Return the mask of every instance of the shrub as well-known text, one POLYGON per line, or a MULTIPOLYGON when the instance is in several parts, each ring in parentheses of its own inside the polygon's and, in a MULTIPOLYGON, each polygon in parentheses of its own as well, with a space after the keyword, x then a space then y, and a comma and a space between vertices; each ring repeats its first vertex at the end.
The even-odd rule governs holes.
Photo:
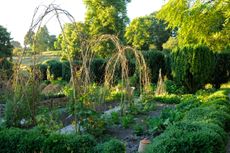
POLYGON ((164 133, 154 139, 152 144, 149 147, 147 151, 148 153, 155 152, 162 153, 169 152, 173 153, 190 152, 197 152, 208 153, 213 152, 224 153, 227 140, 227 134, 224 129, 228 130, 230 126, 229 127, 230 117, 230 109, 228 100, 225 96, 228 94, 227 90, 221 90, 206 96, 207 93, 202 92, 202 95, 205 95, 207 98, 201 102, 200 99, 190 95, 182 98, 182 102, 177 106, 176 110, 168 111, 171 112, 160 116, 161 121, 168 117, 174 116, 173 114, 179 112, 182 118, 179 118, 179 120, 174 120, 174 124, 169 125, 167 129, 164 132, 164 133))
POLYGON ((69 81, 71 77, 71 73, 70 64, 68 61, 63 61, 62 64, 62 79, 66 81, 69 81))
POLYGON ((216 53, 216 66, 214 71, 213 80, 212 82, 216 88, 220 88, 220 85, 223 83, 225 83, 229 81, 230 79, 230 52, 219 52, 221 53, 216 53))
POLYGON ((96 147, 96 151, 94 152, 99 153, 125 153, 126 151, 126 149, 124 143, 121 142, 121 141, 114 139, 113 139, 109 141, 98 145, 96 147))
POLYGON ((211 82, 212 74, 213 74, 216 62, 215 61, 215 57, 212 51, 207 47, 203 45, 199 45, 191 46, 193 45, 189 45, 187 46, 183 46, 185 47, 175 49, 172 53, 172 62, 173 60, 172 69, 172 73, 174 80, 178 83, 176 84, 181 84, 185 86, 190 92, 194 92, 204 86, 206 83, 211 82))
POLYGON ((0 152, 5 153, 32 153, 36 152, 55 153, 73 153, 71 152, 78 153, 94 153, 94 147, 96 146, 96 142, 94 138, 92 136, 88 135, 63 135, 56 133, 49 133, 49 135, 45 135, 41 134, 42 133, 37 130, 32 130, 10 129, 2 129, 0 132, 0 152))
POLYGON ((166 80, 165 83, 167 93, 172 94, 182 94, 186 93, 186 91, 185 87, 177 85, 174 81, 170 80, 166 80))
POLYGON ((169 60, 164 52, 158 51, 146 51, 142 53, 144 54, 143 55, 147 65, 150 70, 150 73, 152 80, 153 83, 157 83, 159 74, 159 70, 161 69, 162 75, 163 76, 167 75, 168 76, 170 72, 171 71, 167 69, 171 67, 166 64, 170 64, 171 63, 166 60, 169 60))
POLYGON ((93 153, 93 147, 95 144, 96 143, 94 139, 90 136, 84 136, 68 135, 52 134, 45 140, 44 147, 44 152, 49 153, 73 153, 71 152, 78 153, 93 153))
POLYGON ((52 77, 53 75, 53 79, 58 79, 56 78, 62 77, 62 63, 60 61, 54 60, 50 60, 43 62, 43 63, 47 65, 47 69, 49 72, 52 77))
POLYGON ((180 100, 179 96, 172 94, 168 95, 163 95, 155 96, 153 99, 157 102, 168 104, 176 104, 180 103, 180 100))
POLYGON ((92 73, 93 77, 94 75, 93 80, 96 81, 98 83, 102 83, 104 79, 105 69, 106 64, 106 60, 101 58, 97 58, 93 59, 90 65, 90 69, 92 73))
POLYGON ((225 151, 225 145, 227 138, 227 136, 223 129, 218 126, 214 124, 195 123, 185 122, 181 122, 174 125, 169 128, 162 134, 158 137, 153 140, 154 144, 153 142, 148 148, 146 152, 149 153, 164 153, 168 152, 173 153, 182 153, 189 152, 193 153, 197 152, 204 153, 209 153, 213 152, 224 153, 225 151))
POLYGON ((131 115, 126 115, 121 118, 121 123, 124 128, 128 128, 129 125, 134 122, 134 117, 131 115))

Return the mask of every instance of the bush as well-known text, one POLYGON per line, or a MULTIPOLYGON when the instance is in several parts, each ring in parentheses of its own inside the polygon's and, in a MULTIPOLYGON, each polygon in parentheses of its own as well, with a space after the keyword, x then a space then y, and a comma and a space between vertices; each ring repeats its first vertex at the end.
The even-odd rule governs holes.
POLYGON ((93 153, 93 147, 96 143, 94 139, 90 136, 80 136, 68 135, 52 134, 45 140, 44 147, 44 152, 47 153, 73 153, 71 152, 78 153, 93 153))
POLYGON ((62 79, 66 81, 69 81, 71 77, 71 73, 70 64, 68 61, 63 61, 62 64, 62 79))
POLYGON ((32 153, 36 152, 55 153, 73 153, 71 152, 78 153, 94 153, 94 149, 96 145, 96 141, 95 140, 92 136, 88 135, 63 135, 55 133, 56 134, 53 133, 46 135, 41 134, 38 130, 32 130, 10 129, 2 129, 0 132, 0 152, 5 153, 32 153))
POLYGON ((214 124, 196 123, 185 122, 181 122, 174 125, 169 128, 162 134, 158 137, 153 140, 154 144, 153 142, 148 148, 146 152, 149 153, 164 153, 168 152, 173 153, 184 153, 188 152, 195 153, 199 152, 202 153, 224 153, 225 151, 225 144, 227 139, 227 135, 223 130, 223 129, 218 126, 214 124))
POLYGON ((187 46, 183 46, 185 47, 175 49, 172 53, 173 64, 172 65, 172 73, 174 80, 178 83, 176 84, 181 84, 185 86, 190 92, 194 92, 202 87, 207 83, 211 82, 212 76, 215 66, 216 62, 215 61, 215 57, 212 51, 207 47, 202 45, 198 45, 192 46, 193 45, 189 45, 187 46))
POLYGON ((201 94, 206 96, 206 100, 200 101, 200 99, 194 96, 188 95, 182 98, 182 102, 177 106, 176 110, 167 112, 160 116, 161 125, 165 118, 172 118, 178 111, 179 113, 179 120, 173 119, 174 123, 168 126, 164 133, 154 139, 152 144, 149 147, 147 151, 148 153, 155 152, 162 153, 169 152, 173 153, 192 152, 196 152, 209 153, 213 152, 224 153, 227 140, 227 134, 224 129, 228 130, 230 126, 230 109, 228 100, 226 96, 228 94, 227 90, 223 90, 207 95, 204 92, 201 94))
POLYGON ((94 59, 93 59, 90 65, 90 69, 93 76, 93 80, 98 83, 102 83, 104 79, 105 70, 106 64, 106 60, 101 58, 96 58, 94 59))
POLYGON ((1 75, 6 75, 7 78, 10 78, 13 73, 12 67, 13 69, 13 64, 9 61, 5 59, 2 61, 0 61, 0 74, 1 72, 0 77, 5 77, 1 75))
POLYGON ((225 83, 229 81, 230 79, 230 52, 219 52, 221 53, 216 53, 216 66, 214 71, 213 80, 212 82, 216 88, 220 88, 220 85, 223 83, 225 83))
POLYGON ((150 73, 152 80, 153 83, 157 83, 159 74, 159 70, 161 69, 162 75, 165 76, 165 75, 168 76, 170 75, 170 71, 172 70, 167 69, 171 67, 171 66, 166 65, 171 63, 170 62, 166 60, 169 60, 164 52, 158 51, 146 51, 142 53, 144 54, 143 55, 147 65, 150 70, 150 73))
POLYGON ((180 100, 179 96, 172 94, 168 95, 163 95, 155 96, 153 99, 157 102, 168 104, 176 104, 180 103, 180 100))
POLYGON ((165 83, 167 93, 172 94, 182 94, 186 93, 186 91, 185 87, 177 85, 174 81, 168 80, 166 80, 165 83))
POLYGON ((124 143, 121 142, 121 141, 114 139, 113 139, 109 141, 98 145, 96 147, 96 151, 94 152, 99 153, 125 153, 126 151, 126 149, 124 143))

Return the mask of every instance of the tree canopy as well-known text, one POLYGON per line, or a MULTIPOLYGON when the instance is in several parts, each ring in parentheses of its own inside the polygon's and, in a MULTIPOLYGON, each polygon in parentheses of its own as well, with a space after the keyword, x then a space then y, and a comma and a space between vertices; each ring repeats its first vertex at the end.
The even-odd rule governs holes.
POLYGON ((86 27, 84 23, 78 22, 76 23, 69 23, 64 25, 64 29, 62 34, 58 36, 58 38, 56 42, 55 43, 55 47, 58 48, 63 49, 61 50, 66 51, 70 52, 71 55, 73 59, 76 59, 80 56, 78 56, 81 50, 81 40, 87 38, 88 36, 88 32, 86 27))
POLYGON ((171 34, 171 31, 166 29, 166 26, 162 20, 158 20, 155 16, 155 13, 153 13, 153 14, 142 17, 137 18, 133 20, 127 28, 126 30, 125 37, 128 43, 135 47, 135 48, 143 50, 149 50, 150 45, 153 44, 158 50, 162 50, 163 49, 162 44, 166 42, 171 34))
POLYGON ((44 51, 48 50, 49 46, 50 36, 48 30, 46 26, 40 28, 39 29, 35 35, 34 38, 35 36, 35 40, 33 46, 34 51, 44 51))
POLYGON ((0 25, 0 60, 9 57, 13 56, 12 55, 13 46, 12 46, 10 41, 11 39, 10 34, 7 30, 7 29, 0 25))
POLYGON ((230 0, 205 0, 207 1, 199 0, 169 0, 167 4, 161 9, 157 15, 158 18, 165 20, 170 28, 178 28, 178 40, 180 46, 187 44, 191 44, 204 43, 214 50, 222 50, 230 44, 229 39, 230 41, 230 19, 229 21, 230 15, 230 0))
MULTIPOLYGON (((106 34, 117 35, 122 42, 124 39, 125 28, 128 23, 129 23, 129 19, 127 15, 127 4, 132 0, 84 0, 87 9, 86 13, 85 22, 86 26, 88 26, 90 36, 96 36, 106 34)), ((108 55, 114 48, 113 44, 109 41, 101 43, 94 47, 94 51, 95 51, 102 56, 108 55)))

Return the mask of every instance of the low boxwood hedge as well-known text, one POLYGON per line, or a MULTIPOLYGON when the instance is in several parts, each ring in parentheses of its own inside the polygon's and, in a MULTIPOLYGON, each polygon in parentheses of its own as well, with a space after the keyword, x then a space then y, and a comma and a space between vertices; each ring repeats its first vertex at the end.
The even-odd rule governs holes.
POLYGON ((229 99, 227 95, 230 91, 222 90, 214 93, 203 99, 199 102, 196 100, 199 100, 191 96, 191 100, 186 99, 185 103, 181 102, 175 111, 181 111, 183 114, 183 118, 167 128, 161 135, 152 140, 153 143, 149 146, 146 152, 149 153, 164 153, 168 152, 173 153, 188 153, 186 152, 195 153, 224 153, 226 152, 225 148, 227 141, 228 136, 226 131, 229 130, 230 124, 230 105, 229 99), (182 111, 184 107, 187 111, 182 111))

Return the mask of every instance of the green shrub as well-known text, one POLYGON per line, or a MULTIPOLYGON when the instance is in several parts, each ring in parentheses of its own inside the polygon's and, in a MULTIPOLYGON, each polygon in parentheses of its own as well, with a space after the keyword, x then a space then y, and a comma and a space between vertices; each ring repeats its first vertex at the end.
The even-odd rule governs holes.
POLYGON ((172 73, 173 77, 177 84, 181 84, 185 86, 190 92, 194 92, 202 87, 207 83, 211 82, 212 76, 215 66, 216 62, 215 61, 215 57, 212 51, 207 47, 203 45, 198 45, 192 46, 194 45, 190 45, 186 46, 183 46, 185 47, 175 49, 172 53, 172 73))
POLYGON ((78 153, 94 153, 94 149, 96 145, 96 141, 95 140, 92 136, 88 135, 63 135, 56 133, 50 133, 47 135, 40 134, 42 133, 37 130, 31 130, 11 129, 2 129, 0 132, 0 152, 5 153, 32 153, 36 152, 55 153, 73 153, 71 152, 78 153))
POLYGON ((94 139, 90 136, 84 136, 68 135, 52 134, 45 140, 44 147, 44 152, 49 153, 73 153, 71 152, 78 153, 93 153, 93 147, 95 144, 96 143, 94 139))
POLYGON ((167 61, 169 59, 167 58, 165 53, 160 51, 146 51, 142 53, 144 54, 143 55, 147 65, 150 70, 150 72, 151 78, 153 83, 157 83, 159 74, 159 72, 160 68, 163 76, 168 75, 166 76, 170 75, 170 70, 167 69, 171 67, 171 66, 166 65, 171 63, 167 61))
POLYGON ((186 93, 186 91, 185 87, 177 85, 174 81, 170 80, 166 80, 165 83, 167 93, 172 94, 182 94, 186 93))
POLYGON ((122 116, 121 121, 122 127, 127 128, 128 128, 130 124, 134 122, 134 117, 131 115, 124 115, 126 116, 122 116))
POLYGON ((174 153, 194 152, 195 153, 199 152, 206 153, 214 153, 216 152, 221 153, 225 153, 225 147, 227 140, 227 134, 224 130, 228 130, 230 126, 230 109, 228 100, 226 96, 229 94, 228 90, 221 90, 214 93, 211 93, 203 91, 199 96, 204 95, 203 100, 199 97, 188 95, 184 96, 181 101, 182 101, 176 108, 175 110, 167 111, 163 111, 160 117, 157 122, 153 122, 152 125, 164 125, 163 123, 168 120, 170 124, 164 132, 159 136, 154 139, 152 144, 148 147, 147 153, 152 153, 156 152, 161 153, 169 152, 174 153))
POLYGON ((212 82, 216 88, 220 88, 220 85, 223 83, 225 83, 229 81, 230 79, 230 52, 228 51, 229 52, 224 52, 216 53, 216 66, 215 68, 212 82))
POLYGON ((138 136, 145 134, 144 133, 144 129, 143 125, 140 125, 138 124, 133 127, 134 131, 134 134, 138 136))
POLYGON ((3 77, 3 74, 7 76, 6 77, 10 78, 13 73, 13 63, 5 59, 2 61, 0 61, 0 74, 1 72, 0 77, 3 77))
POLYGON ((50 60, 43 62, 43 63, 47 65, 47 71, 49 71, 50 75, 53 76, 54 81, 55 80, 60 77, 62 77, 62 63, 60 61, 54 60, 50 60))
POLYGON ((93 59, 90 65, 90 69, 93 76, 93 80, 98 83, 102 83, 104 79, 105 69, 106 64, 106 60, 101 58, 96 58, 94 59, 93 59))
POLYGON ((63 61, 62 64, 62 79, 66 81, 69 81, 71 77, 71 73, 70 64, 68 61, 63 61))
POLYGON ((223 129, 218 126, 214 124, 195 123, 185 122, 181 122, 170 127, 162 134, 153 140, 154 144, 153 142, 148 148, 146 152, 149 153, 168 153, 166 152, 175 153, 188 153, 186 152, 195 153, 224 153, 225 151, 225 146, 227 138, 227 136, 223 129))
POLYGON ((153 99, 157 102, 168 104, 176 104, 180 103, 180 100, 179 96, 172 94, 168 95, 163 95, 155 96, 153 99))
POLYGON ((113 139, 109 141, 98 145, 96 147, 96 151, 94 152, 99 153, 125 153, 126 151, 126 149, 124 143, 121 142, 121 141, 114 139, 113 139))

